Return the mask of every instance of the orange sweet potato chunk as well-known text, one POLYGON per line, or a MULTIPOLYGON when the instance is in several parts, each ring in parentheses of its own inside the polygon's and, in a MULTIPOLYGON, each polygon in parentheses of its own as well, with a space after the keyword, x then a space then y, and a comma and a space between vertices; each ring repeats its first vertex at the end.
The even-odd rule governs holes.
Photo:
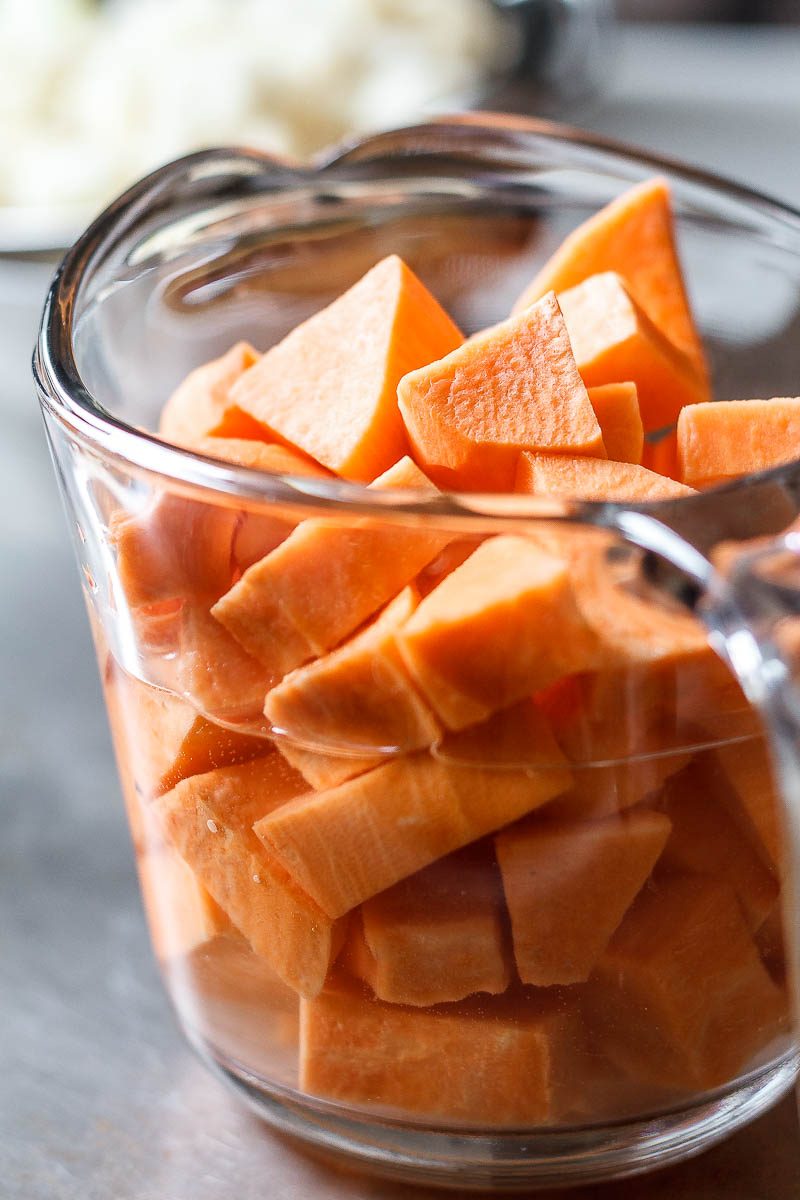
POLYGON ((637 301, 663 333, 689 357, 699 378, 705 380, 708 374, 703 348, 692 317, 676 247, 669 185, 664 178, 653 178, 634 186, 575 229, 540 271, 514 306, 515 313, 524 310, 549 291, 560 293, 579 284, 592 275, 608 271, 618 272, 637 301))
POLYGON ((510 491, 519 452, 524 449, 601 456, 605 453, 599 426, 578 372, 563 317, 554 295, 549 295, 523 314, 477 335, 446 357, 405 376, 398 387, 399 404, 415 458, 437 483, 452 489, 510 491))
POLYGON ((501 832, 494 840, 511 922, 516 965, 521 981, 543 987, 586 982, 624 915, 650 875, 667 841, 671 824, 663 814, 641 811, 599 822, 551 822, 543 812, 501 832))
POLYGON ((506 991, 511 979, 505 952, 501 918, 502 894, 496 865, 486 847, 479 845, 443 858, 365 902, 352 926, 342 960, 352 973, 366 982, 379 999, 396 1004, 424 1006, 460 1000, 476 992, 495 994, 506 991))
POLYGON ((116 552, 116 563, 120 581, 127 603, 136 606, 173 598, 204 597, 215 599, 229 587, 233 577, 233 542, 240 515, 234 509, 206 503, 183 496, 166 493, 156 497, 143 512, 135 514, 115 514, 110 521, 110 538, 116 552))
POLYGON ((175 670, 175 689, 188 698, 197 709, 210 718, 236 723, 261 716, 265 694, 277 679, 258 661, 249 655, 228 632, 203 606, 186 604, 181 610, 177 624, 178 637, 175 670))
POLYGON ((580 500, 595 501, 643 502, 669 499, 695 494, 693 489, 632 463, 582 457, 536 454, 525 452, 519 458, 514 491, 538 495, 559 496, 580 500))
POLYGON ((273 751, 272 743, 264 738, 217 725, 198 714, 179 745, 174 760, 158 782, 157 793, 169 791, 184 779, 213 770, 250 761, 273 751))
POLYGON ((518 536, 498 536, 485 542, 425 598, 397 635, 397 644, 413 679, 448 729, 457 730, 476 723, 566 674, 586 668, 594 662, 596 642, 579 612, 572 593, 567 563, 518 536))
POLYGON ((728 884, 737 895, 749 927, 755 933, 775 906, 780 891, 776 875, 767 867, 754 842, 737 823, 731 811, 736 798, 726 795, 731 788, 714 754, 704 754, 697 757, 690 766, 671 778, 665 785, 661 803, 672 824, 672 831, 660 864, 661 868, 686 874, 694 873, 717 879, 728 884))
POLYGON ((164 439, 180 445, 191 445, 196 439, 216 435, 244 438, 260 438, 264 432, 253 419, 231 405, 230 392, 237 380, 258 361, 258 353, 247 342, 239 342, 221 357, 197 368, 186 377, 166 403, 161 414, 158 432, 164 439))
POLYGON ((763 470, 800 458, 800 397, 707 403, 684 410, 678 418, 678 459, 681 479, 695 488, 703 488, 725 483, 746 474, 763 470))
POLYGON ((547 718, 531 697, 495 713, 487 720, 456 733, 448 733, 434 746, 434 754, 440 760, 462 765, 495 766, 528 770, 540 768, 564 768, 568 761, 557 742, 547 718))
POLYGON ((509 1004, 503 996, 425 1010, 384 1003, 371 997, 364 987, 341 976, 331 981, 316 999, 301 1002, 300 1087, 305 1092, 346 1103, 374 1105, 422 1116, 494 1126, 543 1124, 556 1121, 569 1101, 570 1081, 583 1048, 575 1003, 562 995, 541 994, 529 997, 523 1008, 509 1004))
POLYGON ((462 343, 464 337, 425 287, 396 255, 378 262, 362 279, 325 309, 310 318, 265 354, 231 389, 231 403, 260 423, 263 437, 278 437, 345 478, 368 483, 395 463, 408 449, 397 405, 396 388, 403 375, 449 353, 462 343))
POLYGON ((595 1032, 612 1058, 638 1079, 698 1090, 722 1085, 747 1065, 748 1061, 782 1031, 787 1019, 787 995, 771 980, 757 952, 735 894, 726 885, 696 877, 675 877, 644 889, 619 928, 593 975, 588 1005, 595 1032))
POLYGON ((600 426, 604 445, 609 459, 614 461, 640 464, 642 460, 644 433, 636 385, 631 381, 601 385, 587 389, 591 405, 600 426))
POLYGON ((166 836, 224 912, 247 939, 255 952, 265 957, 284 981, 302 995, 313 996, 321 989, 331 963, 341 944, 341 931, 265 850, 252 828, 255 821, 283 805, 305 789, 305 781, 276 753, 249 763, 228 767, 184 780, 154 803, 166 836))
POLYGON ((355 755, 351 753, 332 753, 309 749, 299 745, 286 738, 277 738, 275 744, 286 759, 306 780, 314 790, 325 790, 336 786, 380 765, 384 760, 383 755, 355 755))
POLYGON ((775 787, 774 776, 767 746, 763 737, 753 737, 718 747, 714 752, 719 764, 734 792, 735 798, 730 798, 732 810, 746 832, 753 837, 768 866, 780 872, 784 858, 784 838, 781 817, 781 801, 775 787))
POLYGON ((560 293, 559 300, 577 365, 584 383, 589 387, 630 380, 636 384, 644 431, 658 430, 673 423, 684 405, 690 405, 707 399, 707 389, 696 373, 688 357, 670 341, 632 297, 619 274, 606 272, 592 276, 572 289, 560 293))
POLYGON ((191 869, 175 852, 166 848, 160 851, 146 851, 138 856, 137 865, 142 897, 154 950, 158 958, 164 962, 189 954, 216 936, 235 935, 235 930, 229 919, 198 880, 191 869))
MULTIPOLYGON (((332 518, 313 518, 302 522, 278 548, 247 570, 240 580, 214 605, 213 614, 249 653, 264 664, 279 679, 291 670, 332 648, 399 592, 447 544, 448 535, 436 530, 406 527, 364 517, 348 523, 332 518)), ((406 457, 375 481, 375 488, 414 488, 431 493, 433 487, 420 470, 406 457)))
POLYGON ((259 820, 254 829, 268 851, 330 917, 337 917, 441 857, 476 840, 544 804, 569 786, 569 773, 557 768, 532 772, 449 765, 424 754, 396 759, 327 791, 304 795, 259 820))
POLYGON ((370 625, 331 653, 289 674, 267 696, 264 711, 276 731, 312 749, 358 752, 364 750, 398 749, 407 752, 427 747, 437 738, 440 729, 430 710, 414 688, 403 665, 394 640, 395 633, 417 608, 417 596, 413 588, 405 588, 370 625))

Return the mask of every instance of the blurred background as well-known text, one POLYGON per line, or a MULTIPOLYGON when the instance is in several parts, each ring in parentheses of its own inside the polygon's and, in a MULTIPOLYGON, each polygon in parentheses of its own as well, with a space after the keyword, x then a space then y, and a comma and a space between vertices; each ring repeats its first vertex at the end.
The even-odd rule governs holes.
MULTIPOLYGON (((238 1197, 262 1196, 266 1171, 275 1195, 288 1195, 290 1173, 305 1196, 356 1194, 269 1148, 243 1113, 229 1108, 216 1083, 193 1064, 169 1023, 147 943, 79 582, 34 399, 29 362, 46 287, 63 249, 118 191, 169 157, 210 143, 243 142, 302 159, 336 139, 470 105, 548 116, 737 178, 800 209, 800 0, 339 0, 0 0, 0 506, 0 631, 0 909, 4 913, 0 1073, 9 1105, 0 1107, 0 1174, 8 1200, 160 1200, 197 1193, 186 1180, 211 1180, 204 1197, 229 1197, 227 1184, 213 1191, 220 1145, 238 1197), (86 1046, 96 1048, 88 1078, 86 1046)), ((788 1108, 682 1173, 685 1189, 666 1183, 670 1196, 718 1197, 718 1179, 736 1180, 727 1196, 796 1200, 800 1186, 795 1114, 788 1108)))

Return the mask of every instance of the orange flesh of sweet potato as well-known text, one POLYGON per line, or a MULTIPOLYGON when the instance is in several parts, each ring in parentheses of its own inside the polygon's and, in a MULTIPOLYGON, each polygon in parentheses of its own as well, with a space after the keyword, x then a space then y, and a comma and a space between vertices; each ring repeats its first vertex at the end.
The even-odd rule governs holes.
POLYGON ((276 680, 260 662, 246 653, 239 643, 201 606, 185 605, 180 614, 176 677, 176 689, 191 700, 192 704, 208 717, 236 723, 246 718, 259 718, 261 725, 266 725, 262 718, 264 696, 276 680))
POLYGON ((155 953, 160 960, 167 961, 190 953, 216 936, 236 933, 227 916, 197 879, 191 869, 175 852, 165 848, 158 852, 146 851, 138 856, 137 865, 143 902, 155 953))
POLYGON ((165 440, 181 445, 191 445, 196 439, 210 436, 216 433, 222 424, 228 436, 243 438, 259 438, 263 432, 253 419, 230 406, 230 390, 241 375, 258 361, 258 353, 248 344, 240 341, 221 357, 197 368, 188 375, 168 400, 161 414, 158 432, 165 440))
POLYGON ((677 443, 677 437, 675 429, 659 438, 645 442, 642 453, 641 464, 652 471, 680 482, 681 476, 678 462, 677 443))
POLYGON ((493 994, 504 992, 510 983, 501 918, 502 892, 496 866, 486 847, 478 846, 445 857, 365 902, 352 926, 342 960, 344 965, 370 986, 378 998, 392 1003, 420 1006, 456 1001, 478 992, 493 994))
POLYGON ((173 761, 158 783, 156 794, 169 791, 184 779, 197 774, 205 774, 212 770, 247 762, 273 751, 272 743, 266 739, 219 726, 198 715, 180 743, 173 761))
POLYGON ((393 759, 381 767, 324 792, 310 793, 265 816, 254 828, 268 850, 330 917, 337 917, 436 860, 544 804, 569 786, 569 773, 558 769, 531 772, 448 765, 423 755, 393 759))
POLYGON ((629 380, 636 384, 643 427, 648 432, 660 429, 675 422, 682 407, 706 400, 707 391, 688 358, 666 337, 628 292, 621 277, 612 271, 592 276, 579 285, 560 294, 559 299, 578 369, 585 384, 589 387, 629 380))
POLYGON ((233 542, 240 515, 233 509, 205 503, 182 496, 165 493, 157 496, 144 512, 133 515, 115 514, 110 521, 110 537, 115 550, 119 579, 128 604, 134 606, 174 598, 201 597, 216 598, 229 587, 233 576, 233 542))
POLYGON ((776 790, 767 745, 761 736, 716 747, 714 754, 735 794, 735 800, 729 797, 735 817, 750 836, 754 836, 769 868, 780 872, 784 857, 784 841, 781 820, 781 802, 776 790))
POLYGON ((369 626, 329 654, 288 674, 266 697, 265 712, 275 730, 312 749, 354 751, 385 748, 411 751, 429 746, 438 737, 439 725, 410 681, 395 644, 394 634, 418 606, 414 588, 406 587, 369 626))
POLYGON ((642 460, 644 433, 636 385, 630 381, 601 385, 587 389, 591 405, 599 424, 606 452, 610 460, 639 464, 642 460))
POLYGON ((564 995, 538 995, 520 1008, 509 1004, 505 997, 487 998, 423 1011, 377 1001, 361 986, 339 976, 314 1000, 301 1002, 300 1088, 309 1093, 336 1100, 485 1125, 529 1125, 556 1121, 568 1095, 580 1039, 576 1006, 564 995))
POLYGON ((457 730, 476 723, 560 677, 593 664, 595 657, 595 642, 577 608, 572 592, 566 563, 518 536, 497 536, 482 544, 469 558, 426 597, 396 636, 400 652, 416 684, 447 728, 457 730))
POLYGON ((694 490, 632 463, 582 457, 536 454, 525 452, 519 458, 514 491, 539 495, 562 496, 578 500, 632 502, 655 501, 695 494, 694 490))
POLYGON ((726 804, 725 794, 730 788, 715 756, 707 754, 697 757, 687 769, 672 777, 665 786, 661 802, 672 823, 672 831, 660 864, 663 869, 712 877, 728 884, 736 893, 751 931, 756 932, 774 907, 779 895, 779 885, 774 873, 767 868, 754 843, 737 824, 730 811, 730 799, 726 804))
POLYGON ((231 402, 262 425, 265 437, 275 435, 345 478, 368 483, 407 452, 405 434, 397 407, 396 388, 403 375, 456 349, 464 337, 425 287, 396 255, 378 262, 362 279, 329 306, 293 330, 281 343, 266 352, 255 366, 245 373, 231 390, 231 402))
POLYGON ((328 753, 316 750, 312 750, 281 737, 276 739, 276 746, 290 764, 299 771, 314 790, 324 790, 333 787, 382 764, 385 760, 383 755, 372 755, 364 756, 347 753, 328 753))
POLYGON ((729 481, 746 474, 763 470, 800 458, 800 397, 709 403, 683 410, 678 419, 678 459, 681 478, 693 487, 704 488, 729 481))
POLYGON ((516 965, 521 981, 543 987, 586 981, 632 902, 649 877, 669 836, 670 821, 661 814, 642 811, 599 822, 550 822, 544 812, 497 834, 495 845, 511 922, 516 965))
MULTIPOLYGON (((277 549, 250 568, 213 608, 213 614, 247 650, 280 679, 285 673, 332 648, 402 589, 440 551, 449 538, 441 531, 404 527, 365 517, 347 524, 332 518, 316 518, 303 521, 277 549)), ((431 492, 434 487, 410 460, 405 457, 376 481, 375 488, 415 488, 431 492)))
MULTIPOLYGON (((547 809, 548 819, 569 820, 598 820, 630 809, 657 793, 665 781, 688 765, 691 760, 691 753, 663 752, 616 762, 612 765, 586 765, 570 764, 573 771, 573 785, 569 792, 555 800, 547 809)), ((650 743, 667 742, 668 731, 660 732, 651 728, 645 736, 650 743)), ((598 745, 598 751, 602 757, 602 748, 598 745)))
POLYGON ((341 932, 318 906, 266 852, 251 828, 254 822, 304 790, 305 782, 276 753, 261 759, 186 779, 153 803, 167 837, 255 951, 265 957, 284 981, 302 995, 313 996, 321 989, 331 963, 340 945, 341 932))
POLYGON ((495 713, 486 721, 454 733, 448 733, 434 746, 434 754, 439 760, 464 765, 493 766, 522 769, 565 767, 568 761, 556 740, 547 718, 531 698, 526 698, 511 706, 495 713))
POLYGON ((720 1086, 745 1067, 752 1055, 780 1032, 787 1018, 787 996, 774 984, 760 960, 733 890, 724 885, 696 877, 675 877, 644 889, 613 938, 592 979, 590 1008, 596 1036, 611 1055, 635 1077, 695 1089, 720 1086))
POLYGON ((404 376, 398 387, 399 404, 415 458, 437 483, 456 489, 495 491, 510 490, 519 451, 526 449, 604 456, 601 431, 576 366, 563 317, 552 294, 521 315, 477 335, 446 357, 404 376))
POLYGON ((663 178, 653 178, 633 187, 575 229, 541 270, 514 306, 515 313, 524 310, 549 291, 561 292, 580 284, 591 275, 614 270, 623 278, 639 304, 668 338, 689 357, 699 378, 706 381, 708 373, 703 348, 692 317, 676 249, 669 186, 663 178))

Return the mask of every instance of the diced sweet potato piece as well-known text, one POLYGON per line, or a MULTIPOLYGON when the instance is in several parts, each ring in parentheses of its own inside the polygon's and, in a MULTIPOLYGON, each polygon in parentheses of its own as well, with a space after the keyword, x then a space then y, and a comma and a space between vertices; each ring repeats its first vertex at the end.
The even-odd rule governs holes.
POLYGON ((312 749, 350 752, 384 748, 411 751, 432 745, 440 729, 427 705, 412 685, 396 646, 393 636, 417 607, 417 594, 410 586, 404 589, 368 627, 331 653, 292 672, 266 696, 265 712, 275 730, 312 749))
POLYGON ((695 488, 704 488, 724 483, 744 475, 777 466, 800 458, 800 397, 708 403, 682 411, 678 419, 678 459, 681 479, 695 488))
MULTIPOLYGON (((191 442, 192 449, 208 456, 268 473, 299 477, 329 478, 331 474, 318 464, 295 450, 278 444, 227 437, 206 437, 191 442)), ((242 510, 234 533, 232 550, 234 566, 241 573, 265 556, 285 539, 298 522, 275 511, 261 511, 256 506, 242 510)))
POLYGON ((481 844, 447 856, 365 902, 352 925, 342 961, 353 973, 366 982, 380 999, 397 1004, 424 1006, 460 1000, 476 992, 495 994, 505 991, 511 981, 501 920, 502 892, 496 865, 489 849, 481 844))
POLYGON ((426 288, 396 255, 384 259, 338 299, 292 331, 246 372, 231 390, 231 403, 254 418, 266 432, 296 447, 345 478, 368 483, 406 453, 406 437, 397 407, 396 388, 403 375, 452 351, 463 342, 463 336, 426 288))
POLYGON ((283 980, 302 995, 313 996, 319 991, 341 942, 342 932, 266 851, 252 830, 253 823, 304 790, 305 782, 276 753, 246 764, 229 767, 185 780, 154 803, 168 839, 191 867, 196 875, 258 954, 265 956, 283 980))
POLYGON ((176 689, 189 698, 196 707, 209 716, 232 722, 261 715, 266 692, 277 681, 262 664, 246 653, 240 644, 202 606, 186 605, 181 613, 178 649, 176 659, 176 689))
MULTIPOLYGON (((280 679, 285 673, 332 648, 402 589, 440 551, 449 538, 442 532, 382 523, 367 517, 348 524, 332 518, 316 518, 303 521, 277 549, 247 570, 235 586, 214 606, 213 614, 248 651, 280 679)), ((409 459, 403 459, 377 480, 374 487, 433 489, 431 484, 409 459)))
POLYGON ((574 230, 545 265, 514 306, 514 312, 522 311, 551 290, 560 293, 579 284, 592 275, 608 271, 618 272, 638 302, 664 334, 689 356, 699 377, 707 378, 705 355, 691 314, 675 243, 669 186, 664 178, 652 178, 631 188, 574 230))
POLYGON ((725 885, 696 877, 676 877, 645 888, 618 929, 593 976, 588 1008, 596 1034, 610 1054, 635 1077, 697 1090, 720 1086, 743 1069, 755 1053, 767 1046, 782 1029, 787 1017, 787 997, 772 981, 759 958, 734 892, 725 885))
POLYGON ((385 765, 327 791, 302 796, 256 822, 255 831, 268 850, 330 917, 337 917, 434 861, 539 807, 569 786, 569 774, 562 769, 542 770, 532 772, 448 765, 423 754, 389 761, 385 765))
POLYGON ((705 754, 697 757, 690 766, 671 778, 665 786, 661 802, 674 827, 659 865, 666 870, 704 875, 726 882, 737 895, 750 928, 755 933, 778 901, 779 886, 774 873, 768 869, 753 842, 737 824, 731 813, 730 785, 714 754, 705 754))
POLYGON ((589 667, 596 661, 596 641, 579 612, 571 588, 567 564, 520 536, 497 536, 484 543, 425 598, 397 635, 398 646, 411 675, 444 724, 453 731, 472 725, 564 675, 589 667))
POLYGON ((543 814, 528 819, 500 833, 495 840, 498 861, 511 922, 516 966, 522 982, 544 987, 586 981, 637 894, 648 879, 669 835, 670 822, 663 814, 641 811, 599 822, 552 822, 543 814))
POLYGON ((465 765, 490 766, 525 769, 566 767, 567 761, 542 710, 530 699, 525 699, 509 707, 497 712, 484 722, 444 736, 435 746, 434 753, 439 760, 465 765))
POLYGON ((142 897, 154 950, 158 958, 164 962, 187 954, 216 936, 236 933, 229 919, 198 880, 190 868, 174 851, 165 848, 159 851, 146 851, 138 856, 137 864, 142 897))
POLYGON ((674 422, 683 406, 706 400, 708 393, 704 380, 697 375, 688 357, 669 340, 631 296, 621 276, 612 271, 592 276, 575 287, 559 294, 559 301, 580 375, 588 387, 629 380, 636 384, 644 431, 658 430, 674 422))
POLYGON ((644 434, 636 385, 631 381, 601 385, 587 389, 591 405, 600 426, 605 450, 610 460, 639 464, 642 460, 644 434))
POLYGON ((156 794, 169 791, 184 779, 213 770, 246 762, 275 751, 272 743, 265 738, 219 726, 198 715, 178 747, 174 760, 158 782, 156 794))
POLYGON ((167 964, 166 978, 173 1001, 182 1021, 195 1036, 206 1038, 217 1052, 236 1062, 246 1063, 251 1070, 290 1086, 296 1086, 299 1031, 299 1000, 296 992, 284 983, 264 958, 253 953, 243 936, 217 936, 197 947, 190 955, 167 964))
POLYGON ((116 564, 120 583, 128 605, 136 606, 173 598, 197 597, 215 599, 229 587, 233 576, 233 541, 240 518, 235 509, 206 503, 183 496, 166 493, 156 497, 143 512, 136 514, 115 514, 110 521, 110 539, 116 551, 116 564))
POLYGON ((564 320, 554 296, 550 295, 521 315, 477 335, 448 356, 404 376, 398 387, 399 404, 415 457, 436 482, 453 489, 508 491, 512 486, 516 461, 522 449, 602 456, 604 452, 601 432, 576 366, 564 320))
POLYGON ((301 1002, 301 1036, 300 1089, 314 1095, 353 1104, 366 1104, 431 1117, 495 1126, 543 1124, 557 1120, 568 1101, 570 1079, 583 1049, 574 1000, 559 994, 530 995, 523 1006, 512 1006, 504 996, 428 1010, 391 1005, 372 998, 362 987, 339 976, 314 1000, 301 1002))
POLYGON ((168 400, 162 412, 159 424, 159 436, 180 445, 189 445, 197 439, 217 434, 239 438, 257 438, 263 436, 263 431, 252 418, 231 406, 230 399, 231 388, 241 375, 258 361, 258 353, 248 344, 240 341, 221 357, 197 368, 188 375, 168 400))
POLYGON ((525 452, 519 458, 514 491, 549 496, 559 496, 588 501, 631 501, 636 502, 664 500, 695 494, 693 489, 634 464, 586 457, 536 454, 525 452))
POLYGON ((784 841, 781 817, 781 802, 775 787, 773 772, 767 745, 761 736, 718 747, 714 752, 725 775, 734 790, 737 803, 733 805, 735 815, 743 822, 743 826, 755 839, 766 859, 767 864, 780 872, 784 859, 784 841))
POLYGON ((287 760, 306 780, 316 790, 326 790, 379 766, 385 761, 384 756, 380 755, 361 756, 343 752, 334 754, 308 749, 293 742, 287 738, 278 738, 275 744, 287 760))

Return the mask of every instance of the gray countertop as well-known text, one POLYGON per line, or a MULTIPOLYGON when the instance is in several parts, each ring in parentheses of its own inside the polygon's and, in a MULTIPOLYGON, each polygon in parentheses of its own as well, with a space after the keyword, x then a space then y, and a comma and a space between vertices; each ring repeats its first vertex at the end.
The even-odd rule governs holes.
MULTIPOLYGON (((0 1195, 12 1200, 275 1200, 433 1196, 425 1192, 365 1180, 321 1166, 272 1134, 241 1108, 184 1046, 167 1005, 147 942, 90 640, 64 521, 33 400, 28 362, 48 270, 32 264, 0 262, 0 502, 4 518, 0 524, 0 801, 2 808, 0 847, 0 1195)), ((800 31, 715 33, 657 28, 626 31, 605 100, 581 118, 591 128, 726 172, 800 206, 800 31)), ((787 1200, 800 1195, 800 1138, 793 1104, 789 1099, 760 1121, 696 1161, 643 1180, 558 1195, 626 1200, 787 1200)))

